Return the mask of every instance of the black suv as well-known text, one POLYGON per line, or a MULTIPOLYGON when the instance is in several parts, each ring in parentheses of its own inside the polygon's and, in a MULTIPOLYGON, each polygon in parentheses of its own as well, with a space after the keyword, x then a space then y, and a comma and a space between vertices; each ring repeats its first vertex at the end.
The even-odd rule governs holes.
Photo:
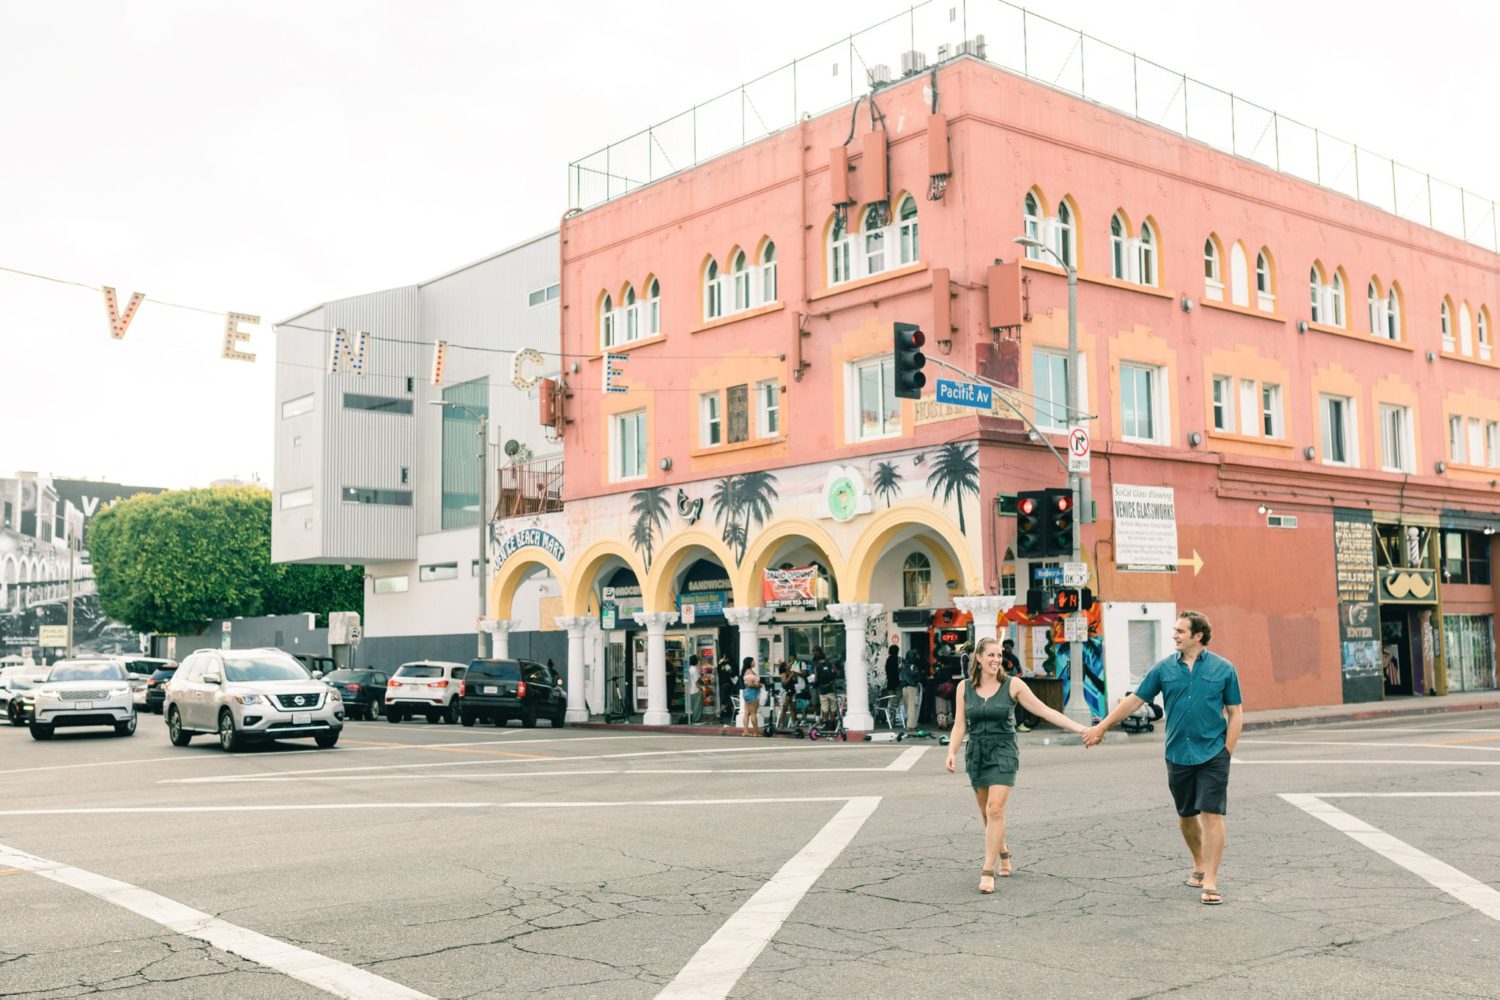
POLYGON ((147 681, 146 706, 152 713, 159 715, 163 713, 165 701, 167 684, 175 673, 178 665, 175 661, 166 661, 151 673, 147 681))
POLYGON ((473 659, 469 666, 461 687, 461 721, 464 726, 473 726, 477 720, 486 719, 501 727, 512 718, 520 719, 524 727, 532 729, 540 718, 548 719, 554 729, 565 725, 567 701, 560 677, 545 665, 529 661, 505 659, 473 659))

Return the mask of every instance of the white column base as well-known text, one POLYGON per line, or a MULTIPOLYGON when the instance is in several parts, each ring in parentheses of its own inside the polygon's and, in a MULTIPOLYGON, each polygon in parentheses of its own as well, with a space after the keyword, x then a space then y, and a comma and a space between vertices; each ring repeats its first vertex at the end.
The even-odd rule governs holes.
POLYGON ((565 721, 569 723, 585 723, 590 720, 590 716, 587 710, 573 709, 569 708, 565 713, 565 721))
POLYGON ((644 713, 643 720, 643 725, 660 726, 671 725, 671 715, 668 711, 652 710, 648 710, 644 713))
POLYGON ((875 720, 869 712, 856 713, 851 711, 844 716, 844 725, 847 730, 866 732, 872 731, 875 727, 875 720))

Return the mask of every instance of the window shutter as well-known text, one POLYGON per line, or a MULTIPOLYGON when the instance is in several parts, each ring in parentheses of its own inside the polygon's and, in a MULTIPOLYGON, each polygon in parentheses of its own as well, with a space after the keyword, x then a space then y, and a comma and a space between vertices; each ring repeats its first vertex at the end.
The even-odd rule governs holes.
POLYGON ((729 387, 726 392, 727 400, 727 441, 732 444, 749 440, 749 396, 748 385, 742 384, 729 387))

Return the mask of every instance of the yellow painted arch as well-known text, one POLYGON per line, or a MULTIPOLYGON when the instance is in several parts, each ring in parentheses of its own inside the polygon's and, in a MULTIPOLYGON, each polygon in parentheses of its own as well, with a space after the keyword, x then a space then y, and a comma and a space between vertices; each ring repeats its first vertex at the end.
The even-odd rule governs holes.
POLYGON ((836 584, 840 600, 851 600, 845 596, 849 576, 843 553, 825 529, 814 520, 793 518, 775 521, 757 536, 747 550, 745 562, 734 581, 737 606, 753 606, 761 604, 761 579, 776 546, 789 538, 801 538, 820 549, 825 555, 829 572, 836 584))
POLYGON ((654 559, 649 577, 644 580, 642 588, 644 611, 675 611, 673 580, 690 550, 696 547, 705 549, 720 562, 731 579, 735 563, 732 553, 720 538, 702 529, 694 528, 673 534, 654 559))
POLYGON ((873 573, 891 538, 905 528, 916 526, 935 553, 945 547, 957 564, 958 572, 949 578, 958 579, 965 593, 981 595, 984 591, 981 571, 969 547, 968 541, 952 520, 931 505, 918 502, 906 502, 891 507, 874 517, 861 533, 855 544, 850 560, 852 590, 847 597, 841 589, 841 599, 849 601, 868 601, 873 573), (945 545, 931 545, 934 536, 945 545))
MULTIPOLYGON (((539 547, 529 546, 519 549, 507 558, 495 576, 490 589, 490 617, 504 619, 511 617, 512 605, 517 588, 540 567, 548 571, 561 585, 566 579, 562 566, 549 554, 539 547)), ((575 613, 566 606, 566 594, 564 604, 566 615, 575 613)))
POLYGON ((603 563, 612 558, 617 558, 625 562, 643 588, 647 577, 634 550, 616 540, 610 539, 596 542, 582 553, 573 563, 574 569, 564 591, 564 606, 568 616, 588 613, 596 574, 603 563))

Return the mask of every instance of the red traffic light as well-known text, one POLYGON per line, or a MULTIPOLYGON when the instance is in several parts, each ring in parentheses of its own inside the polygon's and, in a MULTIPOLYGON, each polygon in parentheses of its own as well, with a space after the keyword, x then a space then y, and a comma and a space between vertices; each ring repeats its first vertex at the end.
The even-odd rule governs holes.
POLYGON ((926 338, 925 334, 922 330, 918 329, 908 333, 908 342, 911 347, 920 348, 924 346, 926 338))
POLYGON ((1071 509, 1073 502, 1071 496, 1063 494, 1054 495, 1054 505, 1058 513, 1065 513, 1071 509))
POLYGON ((1030 515, 1036 512, 1037 504, 1035 499, 1031 497, 1023 497, 1017 501, 1016 510, 1019 515, 1030 515))

